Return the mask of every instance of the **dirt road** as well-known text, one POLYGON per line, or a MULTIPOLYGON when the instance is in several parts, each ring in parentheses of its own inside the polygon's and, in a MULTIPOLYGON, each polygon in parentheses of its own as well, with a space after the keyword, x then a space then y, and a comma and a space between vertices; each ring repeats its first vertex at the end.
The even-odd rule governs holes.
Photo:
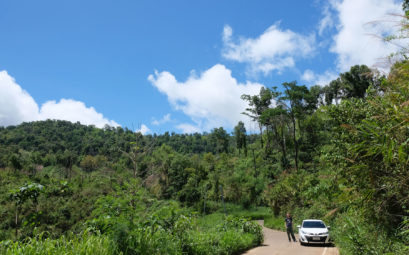
MULTIPOLYGON (((301 246, 299 242, 290 242, 288 240, 286 233, 279 231, 274 230, 263 227, 264 237, 264 242, 262 246, 252 249, 243 254, 250 255, 339 255, 337 248, 333 247, 313 246, 301 246)), ((262 220, 258 223, 262 224, 262 220)), ((297 239, 298 240, 298 235, 296 235, 297 239)))

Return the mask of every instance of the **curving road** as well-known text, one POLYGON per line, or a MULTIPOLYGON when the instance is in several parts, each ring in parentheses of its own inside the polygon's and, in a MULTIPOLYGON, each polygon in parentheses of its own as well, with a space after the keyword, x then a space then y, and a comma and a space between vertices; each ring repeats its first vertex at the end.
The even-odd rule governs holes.
MULTIPOLYGON (((313 246, 301 246, 299 242, 292 242, 288 242, 287 234, 284 232, 274 230, 263 227, 264 239, 263 245, 250 250, 243 254, 250 255, 307 255, 339 255, 337 247, 313 246)), ((263 221, 258 222, 263 226, 263 221)), ((298 235, 296 235, 297 241, 298 241, 298 235)))

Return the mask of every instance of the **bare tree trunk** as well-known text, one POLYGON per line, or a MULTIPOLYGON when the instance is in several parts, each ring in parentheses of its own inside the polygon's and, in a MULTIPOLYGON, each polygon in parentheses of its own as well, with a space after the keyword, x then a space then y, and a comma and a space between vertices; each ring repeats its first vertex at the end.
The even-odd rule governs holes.
POLYGON ((296 137, 296 121, 294 116, 291 116, 293 124, 293 136, 295 151, 295 166, 297 173, 298 171, 298 145, 296 137))
POLYGON ((137 172, 137 166, 136 159, 134 159, 134 166, 133 177, 136 178, 137 172))
POLYGON ((287 164, 287 158, 286 145, 286 141, 284 131, 284 127, 282 127, 281 134, 280 145, 282 150, 283 158, 283 163, 284 163, 283 165, 286 169, 288 165, 287 164))
POLYGON ((268 125, 266 125, 266 143, 265 150, 266 156, 268 155, 270 148, 271 144, 270 146, 270 141, 269 137, 270 138, 268 125))
POLYGON ((255 175, 256 177, 258 175, 256 165, 256 161, 255 157, 254 148, 252 148, 253 162, 254 169, 255 175))
POLYGON ((18 214, 19 208, 17 204, 16 203, 15 218, 15 238, 17 241, 18 237, 18 214))

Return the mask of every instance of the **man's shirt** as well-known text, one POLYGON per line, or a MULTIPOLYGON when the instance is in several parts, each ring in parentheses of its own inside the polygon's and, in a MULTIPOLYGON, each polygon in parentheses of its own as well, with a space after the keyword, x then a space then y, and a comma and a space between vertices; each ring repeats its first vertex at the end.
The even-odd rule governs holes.
POLYGON ((288 228, 292 228, 292 217, 288 218, 285 219, 286 227, 288 228))

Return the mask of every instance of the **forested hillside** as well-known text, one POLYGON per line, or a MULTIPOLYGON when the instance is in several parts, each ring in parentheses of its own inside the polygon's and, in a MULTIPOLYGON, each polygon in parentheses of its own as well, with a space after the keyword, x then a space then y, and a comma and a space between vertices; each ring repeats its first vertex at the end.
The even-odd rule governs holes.
MULTIPOLYGON (((202 215, 225 210, 221 201, 226 202, 228 213, 251 215, 251 209, 259 206, 270 207, 274 216, 281 216, 291 210, 298 221, 304 218, 321 218, 332 223, 335 241, 345 254, 405 254, 408 247, 408 226, 407 214, 409 183, 408 169, 409 95, 409 62, 403 61, 395 65, 387 78, 374 75, 367 66, 355 66, 325 87, 305 87, 292 82, 283 84, 285 91, 263 88, 257 96, 242 95, 249 105, 246 113, 260 125, 261 134, 248 135, 243 124, 239 122, 231 135, 222 128, 213 129, 211 133, 186 135, 177 134, 143 135, 124 129, 107 127, 103 129, 62 121, 35 122, 0 128, 1 205, 1 240, 30 240, 31 245, 36 242, 63 242, 72 237, 68 233, 84 233, 82 238, 95 238, 104 244, 111 253, 135 254, 157 248, 160 236, 165 235, 168 249, 196 254, 197 240, 222 238, 198 233, 202 215)), ((250 236, 238 250, 244 249, 260 242, 259 229, 253 226, 256 237, 250 236)), ((249 224, 233 218, 226 223, 231 227, 249 224)), ((2 242, 2 250, 23 244, 2 242)), ((264 217, 269 214, 264 210, 254 217, 264 217)), ((78 237, 72 242, 87 242, 78 237)))
MULTIPOLYGON (((1 242, 0 253, 13 254, 37 254, 52 250, 54 254, 63 251, 69 254, 161 254, 180 254, 185 251, 191 254, 233 254, 259 244, 262 240, 261 229, 257 224, 240 217, 242 207, 227 203, 228 212, 234 211, 236 216, 227 217, 220 213, 219 186, 212 187, 209 176, 214 175, 220 178, 216 170, 217 156, 206 150, 215 151, 222 150, 216 144, 216 138, 228 143, 230 138, 223 129, 217 129, 223 137, 217 137, 217 131, 208 135, 176 135, 146 136, 119 128, 100 129, 62 121, 44 121, 46 122, 25 123, 17 127, 9 127, 1 130, 1 212, 1 240, 19 240, 23 243, 1 242)), ((243 212, 249 216, 256 214, 266 215, 267 209, 243 212)), ((230 199, 225 191, 226 201, 230 199)))
POLYGON ((248 107, 243 113, 259 125, 259 130, 253 135, 246 131, 245 124, 240 121, 230 134, 224 127, 215 128, 209 133, 143 135, 128 129, 107 127, 102 129, 64 121, 51 120, 25 123, 15 126, 0 127, 0 254, 39 254, 64 252, 71 254, 237 254, 263 242, 261 227, 250 220, 263 218, 268 227, 282 228, 284 215, 291 211, 297 223, 306 218, 320 218, 330 225, 334 242, 343 254, 409 254, 409 62, 405 54, 400 54, 400 60, 394 64, 387 75, 382 75, 364 65, 354 66, 324 87, 299 85, 296 81, 261 89, 258 95, 242 95, 241 99, 247 102, 248 107))

